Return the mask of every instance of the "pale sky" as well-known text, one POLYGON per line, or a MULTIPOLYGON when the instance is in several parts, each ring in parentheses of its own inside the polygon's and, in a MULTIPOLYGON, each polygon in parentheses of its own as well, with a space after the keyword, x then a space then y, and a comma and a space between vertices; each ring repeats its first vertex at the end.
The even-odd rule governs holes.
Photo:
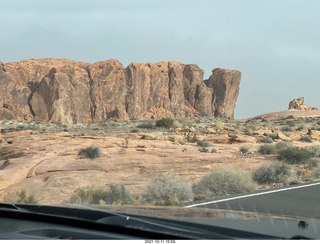
POLYGON ((235 110, 235 118, 245 118, 276 111, 286 110, 292 98, 305 97, 305 103, 311 106, 320 108, 320 0, 147 0, 0 0, 0 62, 12 62, 34 58, 62 58, 93 63, 102 60, 117 59, 125 66, 132 62, 144 62, 177 61, 187 64, 196 64, 205 71, 204 80, 209 77, 213 68, 235 69, 241 71, 242 77, 239 96, 235 110))

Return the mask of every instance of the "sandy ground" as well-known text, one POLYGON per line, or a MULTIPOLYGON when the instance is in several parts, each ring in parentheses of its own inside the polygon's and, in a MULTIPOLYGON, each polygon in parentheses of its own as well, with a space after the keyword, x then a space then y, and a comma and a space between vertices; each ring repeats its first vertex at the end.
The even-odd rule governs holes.
MULTIPOLYGON (((103 137, 91 137, 87 136, 74 137, 68 132, 43 134, 30 131, 3 133, 4 141, 10 137, 11 144, 1 144, 1 150, 4 155, 0 163, 0 200, 8 201, 17 199, 16 193, 21 190, 25 190, 30 194, 34 195, 44 203, 53 204, 62 202, 68 199, 75 189, 81 187, 104 187, 109 184, 118 183, 124 184, 134 196, 139 197, 145 190, 148 183, 153 180, 173 173, 177 179, 188 181, 192 183, 196 182, 204 175, 221 166, 228 165, 248 170, 252 170, 267 160, 272 160, 273 156, 261 155, 242 155, 239 151, 239 144, 216 144, 217 153, 201 153, 196 143, 187 143, 183 145, 169 141, 165 141, 134 139, 129 139, 128 148, 125 147, 125 140, 117 135, 111 135, 103 137), (79 150, 88 146, 99 146, 103 155, 99 158, 93 159, 82 159, 78 157, 79 150)), ((259 144, 251 146, 251 150, 257 150, 259 144)))

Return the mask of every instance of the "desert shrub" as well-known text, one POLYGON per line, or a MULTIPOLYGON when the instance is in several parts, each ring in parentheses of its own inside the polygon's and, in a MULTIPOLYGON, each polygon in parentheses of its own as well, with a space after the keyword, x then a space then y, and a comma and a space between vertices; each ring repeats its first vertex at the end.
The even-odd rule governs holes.
POLYGON ((310 167, 314 167, 319 165, 320 163, 320 158, 314 157, 312 158, 310 158, 307 162, 307 163, 310 167))
POLYGON ((273 143, 274 142, 272 138, 269 136, 267 136, 265 137, 261 140, 263 143, 273 143))
POLYGON ((156 127, 160 127, 168 129, 172 128, 174 125, 174 119, 170 118, 163 118, 159 120, 156 123, 156 127))
POLYGON ((181 181, 175 180, 173 175, 169 175, 171 176, 165 178, 153 180, 147 187, 146 193, 143 198, 148 202, 157 205, 176 205, 184 201, 188 201, 193 199, 193 194, 191 185, 185 181, 181 181))
POLYGON ((300 141, 302 141, 312 143, 312 141, 313 141, 311 137, 307 136, 301 136, 299 140, 300 141))
POLYGON ((320 156, 320 146, 314 146, 307 149, 312 152, 314 156, 315 157, 319 158, 320 156))
POLYGON ((303 164, 307 162, 308 160, 314 156, 314 153, 306 148, 293 147, 290 147, 280 150, 278 158, 280 160, 290 164, 303 164))
POLYGON ((103 202, 103 203, 108 204, 115 204, 119 205, 128 204, 133 202, 133 198, 128 190, 127 191, 124 185, 110 184, 108 190, 88 188, 80 188, 76 189, 74 193, 69 200, 70 203, 81 204, 85 205, 92 204, 99 204, 103 202))
MULTIPOLYGON (((104 195, 104 198, 100 199, 99 198, 99 203, 101 199, 102 200, 106 203, 109 204, 116 204, 118 205, 129 204, 133 202, 133 198, 129 191, 126 189, 124 185, 111 184, 110 186, 109 184, 109 191, 108 189, 104 195)), ((98 200, 96 197, 95 201, 97 201, 98 200)))
POLYGON ((288 165, 281 162, 275 161, 277 162, 269 162, 262 165, 258 168, 254 170, 252 174, 253 180, 260 184, 281 183, 279 182, 285 183, 292 173, 290 168, 288 165))
POLYGON ((200 152, 208 153, 209 152, 208 148, 204 147, 200 148, 199 149, 200 152))
POLYGON ((212 148, 211 151, 211 153, 217 153, 217 149, 216 148, 212 148))
POLYGON ((286 125, 282 127, 281 130, 281 131, 285 132, 294 131, 294 129, 290 126, 286 125))
POLYGON ((249 152, 250 148, 250 146, 246 145, 242 145, 241 147, 240 145, 239 151, 244 154, 248 152, 249 152))
POLYGON ((272 133, 267 136, 271 138, 274 140, 278 138, 278 133, 272 133))
POLYGON ((281 151, 283 149, 290 147, 292 147, 292 144, 289 142, 280 142, 276 143, 275 147, 277 152, 281 151))
POLYGON ((253 135, 253 134, 256 129, 256 127, 254 126, 246 126, 245 129, 245 134, 248 135, 253 135))
POLYGON ((77 188, 74 192, 74 193, 70 198, 68 201, 68 202, 76 204, 88 205, 93 203, 93 197, 99 198, 98 196, 103 194, 104 192, 104 191, 100 189, 82 188, 77 188))
POLYGON ((137 129, 133 129, 129 132, 132 133, 139 133, 140 131, 140 130, 136 128, 137 129))
POLYGON ((205 200, 208 198, 204 195, 202 194, 198 194, 194 196, 193 200, 196 201, 205 200))
POLYGON ((78 156, 79 156, 92 159, 96 158, 101 156, 100 148, 98 147, 88 146, 90 147, 84 148, 86 149, 81 149, 79 153, 78 152, 78 156))
POLYGON ((203 140, 198 140, 197 143, 198 146, 203 147, 209 147, 213 146, 210 142, 203 140))
POLYGON ((317 168, 313 170, 311 174, 314 179, 320 179, 320 167, 318 166, 317 168))
POLYGON ((215 123, 215 127, 220 130, 224 128, 224 123, 222 121, 218 121, 215 123))
POLYGON ((206 175, 197 183, 193 185, 194 194, 202 194, 208 197, 212 197, 221 196, 229 194, 234 194, 248 192, 256 189, 256 185, 253 181, 249 172, 244 171, 229 167, 221 167, 210 173, 206 175))
POLYGON ((151 122, 144 122, 146 123, 142 123, 138 125, 137 124, 137 128, 144 129, 154 129, 155 127, 155 125, 151 122))
POLYGON ((276 153, 276 149, 275 145, 265 144, 263 145, 261 145, 258 151, 261 154, 268 154, 266 155, 274 154, 276 153))
POLYGON ((33 195, 27 195, 26 191, 25 190, 21 190, 21 191, 17 193, 17 195, 19 198, 18 203, 27 204, 38 204, 39 202, 39 200, 33 195))
POLYGON ((296 126, 295 125, 295 121, 286 121, 286 125, 292 127, 296 126))

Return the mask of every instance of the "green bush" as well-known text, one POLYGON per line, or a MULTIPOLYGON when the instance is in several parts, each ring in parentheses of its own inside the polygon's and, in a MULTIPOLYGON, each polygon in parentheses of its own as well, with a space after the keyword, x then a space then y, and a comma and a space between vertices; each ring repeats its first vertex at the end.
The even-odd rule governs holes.
POLYGON ((263 145, 261 145, 258 151, 261 154, 268 154, 266 155, 274 154, 276 153, 276 149, 275 145, 265 144, 263 145))
POLYGON ((18 203, 27 204, 38 204, 39 202, 39 200, 34 197, 36 196, 32 195, 27 195, 26 191, 25 190, 21 190, 21 191, 17 193, 17 194, 19 198, 18 203))
POLYGON ((250 148, 248 145, 242 145, 244 146, 240 146, 239 151, 244 154, 248 152, 249 152, 250 148))
POLYGON ((287 148, 292 147, 292 144, 289 142, 280 142, 276 143, 275 147, 277 152, 281 151, 283 149, 287 148))
POLYGON ((310 167, 314 167, 319 165, 320 163, 320 158, 314 157, 312 158, 310 158, 307 162, 307 163, 310 167))
POLYGON ((172 128, 174 125, 174 119, 170 118, 163 118, 159 120, 156 123, 156 127, 160 127, 168 129, 172 128))
POLYGON ((291 126, 285 125, 287 126, 283 126, 281 129, 281 131, 286 132, 294 131, 294 130, 291 126))
POLYGON ((267 136, 265 137, 261 140, 263 143, 273 143, 274 142, 272 138, 269 136, 267 136))
POLYGON ((320 158, 320 146, 314 146, 307 149, 312 152, 314 156, 315 157, 320 158))
POLYGON ((320 179, 320 167, 318 166, 317 168, 313 170, 311 174, 314 179, 320 179))
POLYGON ((147 123, 142 123, 138 125, 137 124, 137 128, 146 129, 154 129, 155 127, 155 125, 151 122, 145 122, 147 123))
POLYGON ((313 141, 311 137, 307 136, 301 136, 299 140, 300 141, 302 141, 312 143, 312 141, 313 141))
POLYGON ((206 175, 197 183, 193 185, 194 195, 202 194, 208 197, 212 197, 221 196, 225 195, 249 192, 256 189, 256 185, 253 181, 251 176, 249 172, 244 171, 235 169, 230 167, 221 167, 210 173, 206 175))
MULTIPOLYGON (((111 184, 110 186, 109 184, 109 190, 105 193, 104 198, 100 199, 99 200, 99 201, 102 200, 106 203, 109 204, 116 204, 118 205, 129 204, 133 202, 133 198, 129 191, 126 189, 124 185, 111 184)), ((94 200, 98 200, 97 198, 94 200)))
POLYGON ((260 184, 280 183, 281 182, 285 183, 287 180, 291 175, 291 170, 289 166, 281 162, 269 162, 262 165, 258 168, 254 170, 252 174, 253 180, 260 184))
POLYGON ((208 148, 204 147, 200 148, 199 149, 200 152, 208 153, 209 152, 208 148))
POLYGON ((92 159, 96 158, 101 156, 100 148, 98 147, 94 147, 90 146, 84 149, 81 149, 79 153, 78 152, 78 156, 79 156, 92 159))
POLYGON ((280 160, 290 164, 303 164, 307 162, 308 160, 314 156, 314 153, 306 148, 292 147, 288 147, 290 148, 287 148, 280 150, 278 158, 280 160))
POLYGON ((198 146, 203 147, 212 147, 213 146, 210 142, 203 140, 198 140, 197 143, 198 146))
POLYGON ((147 190, 144 198, 147 202, 152 203, 156 205, 175 205, 179 204, 183 201, 188 201, 193 199, 193 195, 192 188, 190 184, 184 181, 179 181, 175 180, 173 174, 168 177, 154 180, 147 185, 147 190))
POLYGON ((133 198, 130 193, 123 185, 111 184, 108 190, 88 188, 80 188, 76 189, 74 193, 69 200, 70 203, 81 204, 85 205, 94 204, 99 204, 102 202, 106 204, 116 204, 118 205, 129 204, 133 202, 133 198))

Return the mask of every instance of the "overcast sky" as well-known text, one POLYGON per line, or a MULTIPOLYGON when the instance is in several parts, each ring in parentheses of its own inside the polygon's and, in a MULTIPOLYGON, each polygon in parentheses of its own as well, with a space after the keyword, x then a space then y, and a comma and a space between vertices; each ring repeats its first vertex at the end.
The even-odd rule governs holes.
POLYGON ((239 96, 235 110, 235 118, 251 117, 268 112, 286 110, 290 101, 304 95, 306 104, 320 108, 320 0, 140 0, 0 0, 0 62, 11 62, 34 58, 64 58, 92 63, 113 58, 119 60, 125 67, 131 62, 179 61, 186 64, 196 64, 205 71, 205 79, 211 75, 211 70, 218 67, 242 71, 242 77, 239 96))

